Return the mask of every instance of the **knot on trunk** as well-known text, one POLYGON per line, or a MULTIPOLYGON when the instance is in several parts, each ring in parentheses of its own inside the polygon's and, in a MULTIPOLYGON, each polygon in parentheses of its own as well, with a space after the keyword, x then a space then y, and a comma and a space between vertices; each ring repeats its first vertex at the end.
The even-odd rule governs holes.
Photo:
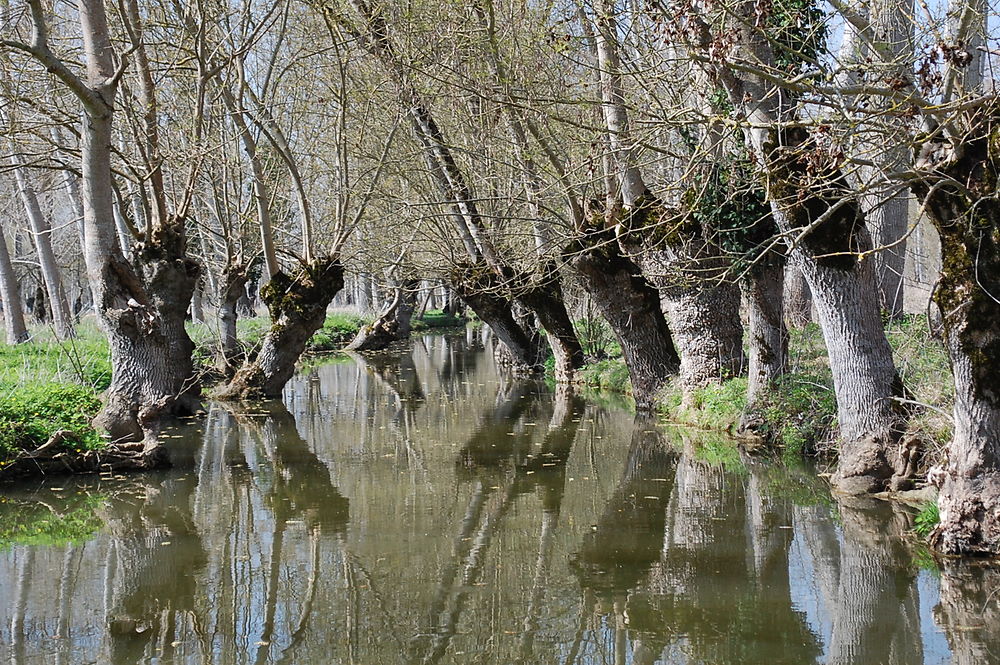
POLYGON ((344 269, 338 256, 321 256, 301 265, 292 275, 281 272, 276 273, 260 292, 274 323, 284 320, 303 320, 325 315, 326 308, 332 298, 344 285, 344 269))

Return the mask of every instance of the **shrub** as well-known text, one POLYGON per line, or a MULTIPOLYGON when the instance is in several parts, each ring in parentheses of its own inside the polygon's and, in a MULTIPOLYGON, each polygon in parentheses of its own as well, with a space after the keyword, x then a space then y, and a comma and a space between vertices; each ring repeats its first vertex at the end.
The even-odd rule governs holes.
POLYGON ((940 521, 940 515, 938 505, 936 502, 929 501, 924 504, 914 520, 914 531, 922 537, 927 538, 940 521))

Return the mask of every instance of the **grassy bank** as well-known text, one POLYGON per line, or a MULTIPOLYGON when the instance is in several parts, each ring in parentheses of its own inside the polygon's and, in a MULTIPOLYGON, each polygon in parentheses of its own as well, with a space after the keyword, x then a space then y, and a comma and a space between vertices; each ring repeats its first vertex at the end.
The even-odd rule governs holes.
MULTIPOLYGON (((104 445, 102 438, 89 424, 101 406, 100 394, 111 382, 110 354, 106 338, 91 316, 76 326, 77 338, 64 341, 56 340, 49 328, 37 327, 29 344, 0 345, 0 471, 14 459, 38 448, 57 430, 69 433, 60 445, 67 451, 93 450, 104 445)), ((352 313, 334 312, 329 314, 322 328, 314 334, 307 348, 307 353, 340 351, 368 320, 352 313)), ((205 324, 188 324, 188 332, 196 346, 194 359, 203 377, 211 377, 219 339, 217 322, 205 324)), ((269 317, 242 318, 237 324, 238 336, 247 354, 254 354, 271 324, 269 317)), ((436 311, 430 311, 412 323, 415 331, 440 330, 464 325, 464 320, 436 311)))
MULTIPOLYGON (((790 332, 789 371, 777 384, 756 415, 767 440, 789 457, 835 452, 837 436, 836 401, 824 342, 818 325, 812 324, 790 332)), ((931 335, 924 315, 912 315, 888 324, 886 334, 893 349, 897 368, 915 403, 909 430, 923 441, 929 463, 939 459, 951 433, 950 411, 953 399, 953 386, 945 350, 931 335)), ((707 429, 734 432, 746 407, 746 378, 738 377, 719 384, 700 389, 684 402, 679 386, 672 383, 663 390, 658 399, 661 413, 669 420, 707 429)), ((601 347, 606 357, 591 361, 580 373, 581 382, 591 388, 628 394, 630 388, 627 369, 616 346, 605 343, 601 347)), ((594 331, 594 323, 578 324, 580 334, 603 340, 604 333, 594 331)))
POLYGON ((106 339, 93 323, 85 322, 78 327, 78 338, 58 342, 49 329, 37 329, 30 343, 12 346, 0 345, 0 469, 15 457, 38 448, 57 430, 67 433, 61 446, 68 450, 86 450, 99 448, 103 442, 89 423, 100 407, 99 393, 110 384, 111 370, 106 339))

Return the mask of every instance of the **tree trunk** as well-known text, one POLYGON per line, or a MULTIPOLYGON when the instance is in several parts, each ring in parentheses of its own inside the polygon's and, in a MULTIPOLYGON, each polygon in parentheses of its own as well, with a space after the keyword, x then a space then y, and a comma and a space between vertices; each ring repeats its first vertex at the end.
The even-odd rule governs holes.
POLYGON ((16 156, 12 158, 17 186, 27 215, 38 260, 47 293, 56 335, 60 339, 66 339, 73 336, 73 327, 72 316, 66 296, 58 265, 52 247, 50 224, 43 214, 35 192, 28 180, 24 167, 16 156))
POLYGON ((724 268, 716 257, 704 257, 710 260, 690 259, 690 267, 673 252, 645 247, 637 250, 634 255, 647 279, 657 287, 663 311, 680 357, 680 383, 686 400, 696 389, 740 375, 746 366, 743 348, 743 329, 740 318, 740 287, 731 281, 725 281, 724 268))
POLYGON ((416 290, 420 280, 406 280, 394 285, 392 301, 373 323, 362 327, 345 350, 354 351, 375 351, 384 349, 393 342, 409 340, 412 316, 415 308, 416 290))
MULTIPOLYGON (((104 409, 95 420, 95 425, 106 429, 113 439, 135 440, 157 432, 159 418, 170 415, 191 415, 200 408, 200 388, 193 374, 192 354, 194 346, 185 329, 185 319, 200 272, 199 263, 187 257, 183 220, 174 219, 160 225, 151 240, 136 243, 134 252, 140 273, 136 274, 120 255, 106 256, 100 264, 98 313, 111 343, 112 383, 106 392, 104 409)), ((96 234, 88 233, 88 243, 96 234)))
POLYGON ((237 261, 230 261, 223 271, 221 278, 219 301, 219 310, 221 345, 221 351, 220 366, 228 378, 235 372, 237 362, 241 359, 242 353, 237 334, 237 324, 240 312, 239 304, 241 299, 246 297, 246 287, 249 277, 247 264, 237 261))
POLYGON ((24 318, 23 307, 13 266, 2 227, 0 227, 0 301, 2 301, 7 344, 17 344, 27 341, 29 337, 24 318))
POLYGON ((935 548, 950 554, 1000 555, 1000 381, 996 378, 1000 360, 1000 229, 1000 205, 994 195, 999 175, 1000 148, 995 137, 1000 128, 1000 112, 995 108, 979 110, 971 121, 971 128, 957 150, 936 143, 924 146, 917 168, 927 175, 913 186, 941 237, 943 264, 934 299, 942 315, 945 344, 949 354, 955 386, 954 433, 947 450, 947 466, 928 475, 940 484, 939 504, 941 521, 930 537, 935 548))
POLYGON ((196 323, 205 323, 206 319, 204 310, 203 285, 199 282, 196 287, 192 296, 190 312, 191 314, 191 320, 196 323))
POLYGON ((909 466, 898 445, 907 421, 907 411, 896 398, 903 397, 904 389, 894 365, 892 351, 883 329, 873 261, 864 254, 873 247, 859 206, 838 167, 829 164, 811 173, 799 156, 813 144, 803 128, 771 132, 773 143, 764 142, 769 176, 769 193, 777 225, 782 231, 801 234, 790 253, 790 260, 801 270, 810 288, 827 348, 837 401, 840 432, 840 450, 837 470, 832 481, 837 490, 851 495, 904 487, 909 466))
POLYGON ((186 257, 184 218, 158 218, 146 226, 147 234, 135 247, 136 269, 125 260, 117 242, 115 192, 111 161, 114 105, 120 78, 103 0, 80 0, 77 5, 86 65, 86 81, 78 77, 48 48, 45 18, 38 4, 32 4, 32 54, 80 100, 85 112, 81 136, 85 258, 100 323, 109 336, 113 379, 105 395, 105 407, 95 420, 95 425, 104 429, 115 439, 146 437, 149 456, 161 453, 155 438, 160 416, 176 413, 190 413, 197 402, 198 387, 192 376, 191 353, 193 346, 184 329, 184 321, 200 266, 186 257))
POLYGON ((585 360, 583 350, 566 307, 556 266, 551 263, 542 269, 540 278, 518 289, 517 299, 527 307, 536 315, 544 330, 555 360, 555 380, 560 383, 572 383, 576 377, 576 373, 584 364, 585 360))
MULTIPOLYGON (((801 265, 812 292, 826 343, 837 402, 841 444, 837 471, 832 481, 838 490, 850 494, 875 492, 903 482, 906 466, 896 446, 906 425, 906 411, 896 399, 903 396, 904 389, 893 362, 892 351, 884 334, 872 261, 864 259, 848 269, 808 257, 800 250, 793 250, 793 259, 801 265)), ((857 226, 858 233, 868 236, 863 227, 857 226)), ((861 247, 870 246, 866 239, 861 247)))
POLYGON ((605 230, 591 232, 581 237, 566 251, 569 264, 576 272, 583 286, 613 330, 621 346, 630 377, 637 411, 650 411, 654 409, 656 394, 680 367, 680 361, 669 329, 661 309, 660 297, 657 291, 646 279, 637 265, 622 253, 612 232, 605 230))
POLYGON ((812 295, 807 282, 801 270, 790 262, 785 265, 785 317, 788 327, 798 329, 803 327, 812 321, 812 295))
POLYGON ((489 266, 481 263, 473 265, 461 265, 454 270, 452 276, 452 287, 459 296, 493 332, 502 343, 508 353, 506 359, 514 376, 524 376, 541 372, 544 358, 537 334, 524 328, 514 315, 515 304, 502 295, 507 289, 489 266))
MULTIPOLYGON (((899 487, 908 467, 896 448, 908 415, 896 400, 904 392, 883 330, 872 259, 865 254, 873 248, 857 200, 841 169, 838 157, 819 145, 802 125, 794 125, 796 103, 762 77, 722 65, 711 70, 734 106, 747 120, 745 133, 766 175, 767 193, 778 229, 792 238, 789 259, 803 271, 814 298, 827 346, 838 406, 838 418, 841 430, 841 454, 833 483, 839 491, 856 494, 882 490, 891 484, 899 487)), ((748 23, 737 26, 740 55, 773 67, 777 61, 767 36, 748 23)), ((712 40, 711 33, 703 33, 697 46, 704 54, 712 40)), ((756 11, 749 0, 736 10, 752 17, 756 11)))
POLYGON ((256 358, 242 367, 228 384, 216 393, 217 398, 230 400, 280 397, 284 386, 294 373, 296 363, 304 351, 309 339, 323 325, 328 305, 344 285, 344 271, 338 257, 317 257, 290 276, 282 272, 276 273, 261 292, 271 316, 272 326, 265 336, 256 358))
POLYGON ((746 406, 740 426, 741 431, 750 432, 760 425, 756 409, 778 378, 785 372, 788 352, 788 333, 782 312, 785 267, 783 261, 772 261, 753 268, 742 284, 744 302, 747 314, 748 330, 749 364, 746 406))

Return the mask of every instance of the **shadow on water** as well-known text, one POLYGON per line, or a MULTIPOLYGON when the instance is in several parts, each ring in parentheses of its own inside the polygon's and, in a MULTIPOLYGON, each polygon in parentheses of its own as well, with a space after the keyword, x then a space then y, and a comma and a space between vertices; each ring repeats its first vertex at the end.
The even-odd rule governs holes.
POLYGON ((175 470, 124 478, 69 479, 11 488, 0 500, 0 598, 0 660, 10 663, 382 663, 732 664, 799 663, 879 665, 1000 663, 1000 566, 986 562, 936 562, 912 537, 912 511, 881 502, 836 500, 810 469, 769 466, 740 455, 727 439, 659 424, 539 383, 506 380, 495 371, 488 343, 474 333, 469 337, 424 337, 412 349, 314 367, 291 383, 284 401, 239 410, 214 406, 205 422, 175 432, 175 470))

